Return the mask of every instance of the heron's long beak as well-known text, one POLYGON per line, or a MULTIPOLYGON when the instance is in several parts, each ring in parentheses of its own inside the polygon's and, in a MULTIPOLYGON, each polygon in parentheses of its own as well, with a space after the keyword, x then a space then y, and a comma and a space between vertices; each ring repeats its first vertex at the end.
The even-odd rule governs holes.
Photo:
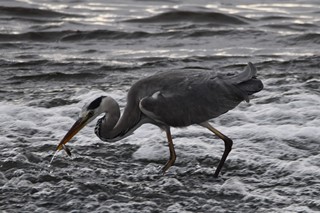
POLYGON ((69 150, 65 148, 65 146, 64 145, 72 139, 74 135, 76 135, 87 123, 87 121, 92 117, 88 116, 84 116, 86 117, 79 118, 73 125, 60 142, 56 149, 56 151, 58 151, 64 149, 65 149, 69 156, 70 155, 71 155, 69 150))

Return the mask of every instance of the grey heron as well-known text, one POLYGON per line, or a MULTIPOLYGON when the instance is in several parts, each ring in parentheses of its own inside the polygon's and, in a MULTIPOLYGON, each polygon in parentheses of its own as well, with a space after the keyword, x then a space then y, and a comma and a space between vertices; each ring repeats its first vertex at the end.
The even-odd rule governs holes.
POLYGON ((229 153, 232 149, 233 141, 228 137, 213 127, 209 122, 210 119, 217 117, 236 107, 242 100, 249 101, 249 96, 263 89, 263 84, 260 80, 256 78, 256 68, 250 61, 242 73, 231 75, 225 75, 206 70, 196 70, 188 71, 184 70, 164 72, 137 81, 129 90, 127 96, 127 104, 121 117, 119 105, 114 99, 108 96, 102 96, 87 104, 83 108, 78 119, 67 133, 56 148, 56 152, 63 149, 70 155, 70 151, 66 148, 65 144, 87 124, 93 120, 99 115, 104 113, 104 116, 98 120, 95 129, 96 135, 103 141, 111 142, 120 140, 132 134, 137 128, 146 123, 150 123, 159 127, 166 132, 170 154, 169 159, 162 169, 163 174, 173 165, 176 159, 176 155, 170 129, 172 127, 185 127, 190 125, 197 124, 208 129, 217 136, 224 141, 225 149, 213 176, 218 177, 219 174, 229 153))

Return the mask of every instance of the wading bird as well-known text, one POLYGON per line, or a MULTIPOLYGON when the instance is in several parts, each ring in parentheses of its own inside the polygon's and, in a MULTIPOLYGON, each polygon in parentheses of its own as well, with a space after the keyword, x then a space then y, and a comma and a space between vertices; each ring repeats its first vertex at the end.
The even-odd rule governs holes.
POLYGON ((249 101, 249 96, 263 89, 263 85, 261 81, 255 77, 256 73, 256 69, 253 64, 249 62, 244 71, 239 74, 230 76, 226 75, 218 74, 212 71, 196 70, 183 70, 160 73, 140 80, 133 85, 128 92, 127 99, 127 104, 121 117, 118 103, 112 98, 108 96, 101 96, 83 107, 79 118, 70 129, 57 147, 56 153, 64 148, 70 156, 70 152, 65 145, 80 129, 104 112, 104 116, 98 120, 95 129, 96 135, 103 141, 118 141, 130 135, 139 127, 143 124, 148 123, 154 124, 166 132, 170 154, 170 158, 162 169, 163 174, 173 165, 176 159, 175 151, 170 131, 170 127, 185 127, 193 124, 197 124, 206 128, 224 141, 225 149, 214 175, 217 177, 232 147, 233 141, 209 124, 209 120, 219 116, 234 108, 242 101, 249 101))

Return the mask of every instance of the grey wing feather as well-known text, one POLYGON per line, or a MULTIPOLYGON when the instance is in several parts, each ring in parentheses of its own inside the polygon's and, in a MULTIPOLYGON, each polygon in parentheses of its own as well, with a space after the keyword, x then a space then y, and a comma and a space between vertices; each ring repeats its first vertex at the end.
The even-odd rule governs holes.
POLYGON ((161 122, 170 126, 179 127, 203 122, 220 115, 235 107, 237 105, 243 100, 242 93, 233 91, 238 89, 231 85, 229 86, 219 78, 215 78, 198 84, 191 84, 187 86, 187 84, 181 85, 174 90, 166 89, 160 90, 157 95, 153 95, 145 97, 140 101, 140 109, 145 114, 158 122, 161 122))
MULTIPOLYGON (((256 80, 258 86, 262 85, 261 81, 257 79, 252 79, 256 73, 255 67, 250 62, 246 69, 241 73, 231 77, 221 76, 214 73, 201 71, 189 73, 176 73, 167 74, 168 79, 164 79, 166 83, 162 82, 153 93, 145 96, 141 100, 139 106, 142 112, 149 117, 158 122, 175 127, 180 127, 203 122, 223 114, 237 106, 243 100, 249 101, 248 96, 249 95, 245 89, 253 84, 251 81, 256 80)), ((254 92, 260 91, 262 88, 258 88, 254 92)))

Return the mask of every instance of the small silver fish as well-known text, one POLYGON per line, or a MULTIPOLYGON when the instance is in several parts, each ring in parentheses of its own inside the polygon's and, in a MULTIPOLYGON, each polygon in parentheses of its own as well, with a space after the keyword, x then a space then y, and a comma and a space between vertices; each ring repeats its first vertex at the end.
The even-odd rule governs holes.
POLYGON ((71 152, 69 148, 65 146, 67 145, 63 144, 62 145, 62 146, 65 151, 70 158, 71 156, 71 152))

